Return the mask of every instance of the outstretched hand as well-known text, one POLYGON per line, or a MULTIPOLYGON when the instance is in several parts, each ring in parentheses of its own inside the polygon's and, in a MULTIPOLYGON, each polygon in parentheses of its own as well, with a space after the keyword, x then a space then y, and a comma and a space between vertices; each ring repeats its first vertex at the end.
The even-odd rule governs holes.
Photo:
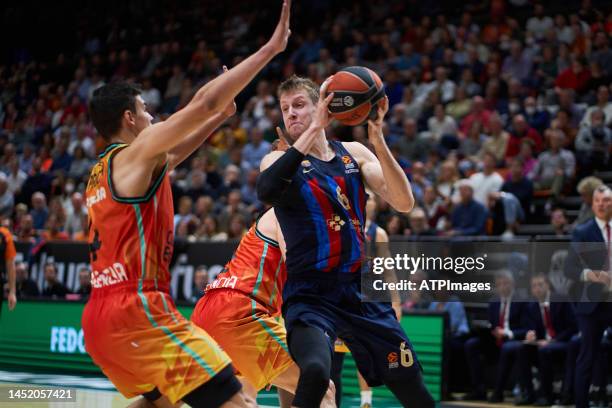
POLYGON ((268 42, 269 46, 271 47, 275 54, 277 54, 284 51, 287 45, 288 41, 291 31, 289 27, 290 23, 290 18, 291 0, 284 0, 280 17, 279 21, 273 34, 268 42))

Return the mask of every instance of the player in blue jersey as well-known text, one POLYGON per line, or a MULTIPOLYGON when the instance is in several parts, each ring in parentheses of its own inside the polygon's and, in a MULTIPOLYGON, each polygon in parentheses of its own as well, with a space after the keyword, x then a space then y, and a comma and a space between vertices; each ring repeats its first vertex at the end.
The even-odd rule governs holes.
POLYGON ((328 81, 321 87, 321 95, 311 80, 294 76, 280 85, 278 92, 286 133, 278 132, 293 146, 285 152, 271 152, 262 160, 260 177, 258 181, 258 195, 261 200, 273 205, 284 237, 281 247, 285 254, 287 279, 283 293, 283 313, 288 334, 289 349, 301 372, 293 404, 297 407, 318 407, 327 389, 329 379, 334 340, 340 336, 348 345, 364 377, 370 386, 385 384, 405 406, 428 408, 435 405, 425 386, 417 358, 389 303, 362 302, 360 277, 367 244, 364 236, 366 192, 366 186, 400 212, 408 212, 413 208, 414 200, 409 182, 387 147, 382 132, 383 119, 388 107, 388 99, 384 99, 375 119, 368 122, 368 136, 376 155, 360 143, 327 141, 324 128, 332 121, 327 108, 334 94, 324 97, 328 81))

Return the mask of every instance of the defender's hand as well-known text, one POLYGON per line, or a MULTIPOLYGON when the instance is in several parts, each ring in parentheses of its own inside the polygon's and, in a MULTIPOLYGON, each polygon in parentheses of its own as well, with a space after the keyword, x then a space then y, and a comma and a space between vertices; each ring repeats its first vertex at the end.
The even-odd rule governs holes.
POLYGON ((291 0, 284 0, 280 17, 279 21, 275 30, 268 43, 274 53, 277 54, 284 51, 287 45, 289 37, 291 33, 289 26, 290 20, 290 16, 291 0))

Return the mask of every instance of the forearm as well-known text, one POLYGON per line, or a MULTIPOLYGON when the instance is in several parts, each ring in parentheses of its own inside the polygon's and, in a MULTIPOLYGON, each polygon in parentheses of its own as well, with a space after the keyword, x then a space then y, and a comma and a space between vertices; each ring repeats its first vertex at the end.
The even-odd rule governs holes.
POLYGON ((190 103, 203 104, 205 110, 218 112, 230 103, 237 95, 276 54, 272 47, 266 44, 256 52, 222 75, 214 79, 198 90, 190 103))
POLYGON ((172 149, 169 153, 169 165, 170 169, 175 168, 187 158, 198 148, 199 148, 206 139, 213 134, 213 132, 228 118, 222 113, 217 113, 210 118, 198 129, 179 144, 172 149))
POLYGON ((392 155, 384 140, 381 137, 378 141, 373 143, 374 148, 382 169, 384 179, 386 183, 387 196, 389 204, 397 210, 401 212, 409 212, 414 207, 414 199, 411 186, 406 175, 392 155))
POLYGON ((304 155, 293 147, 288 150, 260 174, 257 183, 257 196, 260 201, 275 206, 280 205, 284 195, 291 183, 293 174, 297 171, 304 155))

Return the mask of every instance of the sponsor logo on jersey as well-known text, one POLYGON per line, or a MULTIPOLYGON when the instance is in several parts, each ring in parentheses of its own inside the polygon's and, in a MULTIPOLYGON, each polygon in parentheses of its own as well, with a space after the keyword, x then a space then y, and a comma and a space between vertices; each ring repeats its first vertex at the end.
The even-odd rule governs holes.
POLYGON ((232 277, 219 277, 216 279, 211 283, 207 285, 205 291, 207 291, 211 289, 220 288, 230 288, 235 289, 236 284, 238 280, 239 279, 235 276, 230 276, 232 277))
POLYGON ((95 204, 106 199, 106 191, 104 187, 101 187, 96 190, 94 194, 87 196, 86 205, 87 208, 89 208, 95 204))
POLYGON ((112 265, 103 269, 102 271, 98 271, 94 270, 92 273, 91 280, 92 287, 99 288, 107 286, 111 286, 124 281, 128 279, 126 271, 124 266, 121 263, 117 262, 112 265))
POLYGON ((338 215, 334 214, 332 218, 327 220, 327 223, 330 228, 335 231, 340 231, 341 228, 345 225, 345 221, 338 215))

